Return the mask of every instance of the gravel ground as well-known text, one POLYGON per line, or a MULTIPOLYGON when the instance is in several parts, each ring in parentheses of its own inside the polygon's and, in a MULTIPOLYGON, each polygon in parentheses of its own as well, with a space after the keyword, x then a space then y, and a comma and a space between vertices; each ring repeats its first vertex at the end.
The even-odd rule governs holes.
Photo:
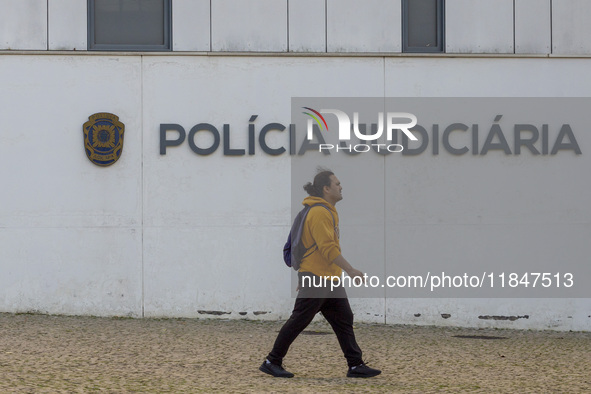
POLYGON ((278 379, 259 372, 258 367, 270 349, 282 322, 236 320, 168 319, 130 319, 0 314, 0 392, 37 393, 108 392, 113 393, 136 392, 176 393, 189 392, 372 392, 429 393, 433 392, 556 393, 591 392, 591 332, 568 332, 473 329, 356 324, 356 334, 368 365, 384 370, 381 376, 369 379, 346 379, 346 364, 334 335, 325 322, 314 322, 294 343, 285 361, 285 367, 296 375, 291 379, 278 379))

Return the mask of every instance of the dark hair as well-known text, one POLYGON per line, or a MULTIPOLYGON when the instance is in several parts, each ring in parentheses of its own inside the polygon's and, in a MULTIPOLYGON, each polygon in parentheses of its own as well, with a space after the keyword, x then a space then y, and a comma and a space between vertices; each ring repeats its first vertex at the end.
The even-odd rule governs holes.
POLYGON ((323 187, 331 185, 331 181, 330 177, 335 174, 329 170, 320 170, 315 177, 313 183, 309 182, 303 187, 306 192, 311 196, 318 197, 323 197, 323 187))

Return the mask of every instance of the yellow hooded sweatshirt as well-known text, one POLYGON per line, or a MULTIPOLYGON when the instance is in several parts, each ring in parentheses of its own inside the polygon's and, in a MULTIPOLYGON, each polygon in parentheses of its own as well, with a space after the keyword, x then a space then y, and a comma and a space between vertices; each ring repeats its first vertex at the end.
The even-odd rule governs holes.
POLYGON ((338 214, 334 206, 322 198, 310 196, 304 199, 303 205, 312 205, 320 202, 330 209, 330 213, 326 208, 319 206, 311 208, 307 216, 302 234, 302 241, 305 247, 309 248, 316 243, 314 247, 307 252, 308 257, 306 257, 302 260, 299 271, 302 272, 310 272, 318 276, 341 276, 342 272, 342 268, 331 262, 341 254, 339 239, 339 232, 338 228, 339 222, 338 214))

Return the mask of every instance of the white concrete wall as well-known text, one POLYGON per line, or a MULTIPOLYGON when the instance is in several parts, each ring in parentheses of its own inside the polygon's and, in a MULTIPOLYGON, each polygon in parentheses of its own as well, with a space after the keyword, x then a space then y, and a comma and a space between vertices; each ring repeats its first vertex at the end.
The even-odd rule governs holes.
MULTIPOLYGON (((587 77, 588 59, 516 59, 424 58, 165 56, 107 56, 0 55, 0 177, 8 187, 0 188, 0 310, 12 312, 33 310, 52 313, 107 315, 204 317, 199 311, 230 312, 229 318, 285 318, 291 310, 290 271, 282 264, 280 251, 291 222, 291 156, 272 157, 258 150, 254 156, 227 157, 220 150, 209 156, 197 156, 186 143, 169 148, 166 155, 159 155, 159 124, 178 123, 188 132, 193 125, 207 121, 221 130, 224 122, 232 126, 232 148, 245 147, 250 116, 257 114, 256 131, 269 122, 290 123, 290 97, 309 96, 389 97, 586 96, 591 87, 587 77), (99 168, 89 162, 83 151, 82 125, 90 114, 104 111, 115 113, 126 126, 123 156, 113 167, 99 168)), ((491 178, 496 170, 508 172, 513 165, 487 158, 424 155, 398 160, 395 170, 385 162, 380 166, 394 181, 411 186, 408 192, 387 183, 388 192, 374 202, 385 207, 384 198, 392 198, 402 205, 391 205, 387 233, 402 235, 407 227, 421 228, 424 235, 444 241, 454 234, 470 238, 474 231, 489 232, 494 238, 520 237, 519 229, 527 228, 530 243, 547 242, 547 231, 556 228, 563 244, 570 245, 570 259, 590 255, 589 244, 579 241, 590 235, 589 186, 582 181, 572 190, 571 177, 558 178, 562 189, 577 191, 568 196, 568 205, 539 222, 511 213, 499 216, 494 205, 485 210, 483 222, 473 222, 474 204, 493 195, 510 201, 512 185, 491 191, 460 185, 464 194, 450 205, 433 198, 432 188, 437 185, 438 193, 458 193, 458 184, 444 182, 442 171, 453 170, 459 180, 480 168, 491 178), (432 181, 413 181, 425 175, 432 181)), ((371 299, 352 300, 358 320, 394 323, 591 330, 590 299, 371 299), (530 315, 515 321, 482 320, 479 315, 530 315)), ((357 229, 346 222, 355 219, 355 201, 343 201, 343 245, 346 255, 363 267, 364 251, 353 243, 357 229)), ((422 249, 410 237, 405 244, 395 240, 402 260, 420 249, 422 258, 441 259, 442 247, 422 249)), ((551 189, 538 190, 535 184, 524 192, 532 198, 543 192, 542 214, 563 198, 551 189)), ((577 172, 589 167, 589 136, 579 139, 584 154, 578 157, 577 172)), ((516 158, 523 171, 536 171, 537 162, 516 158)), ((553 175, 573 164, 557 158, 553 175)), ((269 141, 278 146, 287 141, 285 133, 278 133, 269 141)), ((363 189, 388 178, 364 177, 363 189)), ((483 264, 494 265, 495 254, 483 254, 483 264)), ((356 174, 341 174, 350 189, 356 174)), ((377 213, 371 224, 385 219, 377 213)), ((377 254, 372 258, 384 261, 385 255, 377 254)))
MULTIPOLYGON (((300 0, 296 1, 278 0, 215 0, 172 0, 172 50, 182 52, 190 51, 239 52, 357 52, 361 53, 402 52, 401 0, 300 0)), ((591 16, 591 3, 585 0, 447 0, 445 11, 445 53, 536 54, 591 55, 591 28, 588 22, 591 16)), ((0 50, 87 50, 87 2, 80 0, 0 0, 0 50)))
POLYGON ((36 0, 0 0, 0 50, 47 50, 47 2, 36 0))
POLYGON ((49 0, 48 19, 49 27, 48 32, 49 50, 76 50, 78 51, 87 49, 87 2, 76 0, 49 0))
MULTIPOLYGON (((286 231, 290 224, 290 160, 288 156, 276 157, 268 156, 259 150, 254 156, 236 157, 223 156, 220 148, 212 156, 200 157, 191 151, 186 143, 176 148, 170 148, 164 157, 157 154, 159 141, 158 128, 159 123, 174 122, 182 125, 188 133, 192 126, 202 122, 212 123, 221 131, 224 123, 230 124, 233 135, 232 147, 245 147, 249 120, 252 115, 260 115, 255 122, 257 133, 263 125, 274 121, 289 125, 291 95, 328 95, 378 94, 382 88, 382 61, 374 59, 359 60, 338 58, 319 60, 291 58, 173 57, 163 63, 161 58, 146 58, 144 72, 144 124, 148 125, 145 144, 148 148, 144 158, 145 224, 145 312, 147 316, 196 316, 196 310, 247 312, 251 318, 255 311, 271 312, 270 317, 285 317, 290 309, 290 274, 281 261, 279 252, 286 238, 286 231), (351 80, 359 72, 368 75, 366 79, 344 84, 337 83, 342 79, 351 80)), ((285 136, 277 132, 277 146, 285 142, 285 136)))
POLYGON ((589 22, 591 14, 591 2, 583 0, 556 0, 552 2, 553 11, 552 24, 552 39, 553 53, 557 54, 578 55, 587 55, 591 54, 591 43, 589 39, 591 36, 591 25, 589 22))
POLYGON ((327 0, 326 7, 327 20, 326 24, 327 36, 327 52, 401 52, 401 0, 327 0))
POLYGON ((289 47, 289 51, 296 52, 326 52, 326 4, 325 0, 298 0, 298 1, 288 1, 289 27, 289 33, 288 37, 289 47))
POLYGON ((142 301, 141 284, 142 278, 141 81, 140 57, 110 57, 14 56, 0 56, 0 104, 1 110, 0 133, 0 177, 5 185, 0 190, 0 290, 0 309, 6 311, 30 310, 64 314, 125 315, 141 316, 142 301), (91 114, 103 111, 116 112, 126 124, 125 156, 106 172, 89 162, 83 150, 82 125, 91 114))
POLYGON ((445 38, 446 52, 453 53, 514 53, 513 12, 513 0, 446 0, 445 38))
POLYGON ((210 35, 211 29, 211 9, 209 0, 174 0, 172 3, 172 27, 173 51, 211 51, 211 39, 210 35))
POLYGON ((552 19, 551 10, 551 4, 550 0, 515 0, 515 53, 520 54, 544 54, 551 53, 551 42, 552 38, 551 33, 551 23, 552 19))
POLYGON ((232 51, 283 52, 287 51, 287 2, 274 0, 251 0, 247 1, 237 0, 217 0, 211 3, 212 51, 232 51))

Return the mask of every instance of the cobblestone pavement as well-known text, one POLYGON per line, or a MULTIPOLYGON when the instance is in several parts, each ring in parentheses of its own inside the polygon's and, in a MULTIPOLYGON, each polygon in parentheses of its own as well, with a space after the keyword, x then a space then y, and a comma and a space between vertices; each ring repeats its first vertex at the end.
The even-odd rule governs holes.
POLYGON ((0 393, 112 392, 180 393, 203 392, 384 392, 417 393, 450 392, 522 393, 591 392, 591 333, 449 328, 356 324, 356 334, 368 365, 384 370, 381 376, 369 379, 346 379, 346 364, 334 335, 325 322, 314 322, 294 343, 285 361, 285 368, 295 373, 294 379, 275 379, 258 371, 258 367, 270 349, 282 322, 234 320, 162 319, 130 319, 0 314, 0 393))

